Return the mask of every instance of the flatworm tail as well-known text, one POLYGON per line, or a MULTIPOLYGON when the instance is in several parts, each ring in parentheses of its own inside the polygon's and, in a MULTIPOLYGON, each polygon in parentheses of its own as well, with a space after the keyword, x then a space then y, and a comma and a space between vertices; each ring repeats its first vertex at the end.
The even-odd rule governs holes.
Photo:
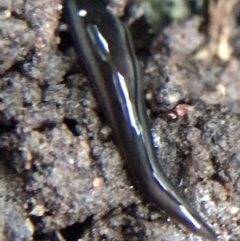
POLYGON ((215 234, 200 216, 184 199, 179 196, 175 188, 172 186, 163 172, 157 160, 150 132, 143 95, 141 78, 137 60, 134 53, 130 36, 125 26, 108 10, 103 2, 99 0, 68 0, 66 3, 66 8, 69 25, 75 44, 76 50, 86 69, 103 112, 111 128, 115 142, 121 154, 129 166, 130 174, 136 181, 139 189, 149 200, 153 204, 157 207, 164 210, 172 217, 189 229, 192 232, 198 235, 212 240, 216 240, 215 234))

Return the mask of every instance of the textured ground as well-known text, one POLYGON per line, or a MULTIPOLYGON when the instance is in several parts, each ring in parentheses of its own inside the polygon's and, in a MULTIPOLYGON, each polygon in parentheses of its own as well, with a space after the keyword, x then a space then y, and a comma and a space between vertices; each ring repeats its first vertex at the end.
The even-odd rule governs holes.
MULTIPOLYGON (((75 53, 71 39, 65 28, 60 0, 14 0, 0 1, 1 18, 0 23, 0 211, 0 229, 2 241, 21 241, 40 240, 56 241, 97 240, 178 241, 183 240, 196 241, 201 239, 185 232, 168 218, 165 213, 160 213, 143 201, 137 191, 132 187, 126 171, 125 165, 111 139, 109 130, 105 123, 85 73, 75 53)), ((138 55, 143 71, 145 94, 152 125, 152 131, 159 159, 169 178, 214 228, 219 235, 219 240, 239 240, 240 232, 240 179, 240 127, 239 123, 240 107, 240 73, 238 33, 239 25, 231 29, 232 36, 231 45, 233 50, 227 59, 219 60, 219 54, 206 58, 196 58, 196 50, 205 49, 206 34, 198 31, 203 19, 194 17, 183 24, 170 24, 162 33, 155 37, 150 47, 150 55, 138 55)), ((119 1, 119 15, 125 2, 119 1)), ((239 19, 237 8, 234 16, 239 19)))

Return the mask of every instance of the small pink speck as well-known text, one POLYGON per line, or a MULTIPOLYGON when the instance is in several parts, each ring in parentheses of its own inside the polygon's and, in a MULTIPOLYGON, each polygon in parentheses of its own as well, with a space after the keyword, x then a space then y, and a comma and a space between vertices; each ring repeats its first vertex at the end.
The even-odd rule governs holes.
POLYGON ((93 187, 98 188, 96 187, 101 187, 103 184, 103 178, 99 177, 98 177, 94 179, 93 182, 93 187))

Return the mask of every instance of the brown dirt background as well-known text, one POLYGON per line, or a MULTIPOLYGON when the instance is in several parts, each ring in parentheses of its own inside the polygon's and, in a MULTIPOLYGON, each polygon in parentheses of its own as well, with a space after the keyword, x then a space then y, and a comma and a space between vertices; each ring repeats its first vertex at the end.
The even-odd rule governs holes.
MULTIPOLYGON (((0 2, 0 168, 0 223, 1 241, 70 241, 111 240, 122 241, 126 240, 149 241, 196 241, 201 239, 185 231, 178 225, 170 220, 165 213, 160 213, 143 201, 140 195, 131 185, 124 163, 111 140, 110 131, 104 121, 85 73, 75 53, 73 44, 67 31, 62 16, 63 1, 59 0, 9 0, 0 2)), ((206 16, 194 16, 183 22, 170 24, 154 38, 148 47, 150 54, 138 54, 143 73, 144 86, 154 140, 159 159, 169 178, 213 227, 219 236, 219 240, 240 240, 240 127, 239 123, 240 107, 240 37, 240 1, 236 0, 210 1, 206 16)), ((122 14, 126 1, 119 0, 115 11, 118 15, 122 14)))

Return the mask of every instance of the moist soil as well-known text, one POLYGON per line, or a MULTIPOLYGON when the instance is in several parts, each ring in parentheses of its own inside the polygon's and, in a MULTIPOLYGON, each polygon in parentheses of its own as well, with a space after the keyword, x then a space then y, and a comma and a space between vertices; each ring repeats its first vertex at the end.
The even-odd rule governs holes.
MULTIPOLYGON (((189 233, 168 217, 166 213, 160 212, 150 205, 132 185, 131 176, 127 169, 127 164, 121 157, 111 138, 111 132, 105 121, 84 69, 75 52, 71 37, 67 29, 63 14, 63 2, 59 0, 11 1, 0 2, 1 15, 0 24, 0 212, 0 229, 2 241, 67 241, 114 240, 149 241, 156 240, 177 241, 184 240, 193 241, 201 239, 189 233)), ((239 122, 240 108, 240 50, 239 1, 235 1, 234 10, 230 13, 219 14, 219 8, 212 8, 206 22, 206 16, 194 16, 181 23, 172 22, 152 38, 150 43, 138 55, 143 77, 144 91, 155 147, 163 169, 177 189, 206 220, 213 228, 219 236, 219 240, 240 240, 240 178, 240 126, 239 122), (222 43, 226 51, 218 51, 222 43)), ((121 14, 126 2, 118 0, 121 14)))

